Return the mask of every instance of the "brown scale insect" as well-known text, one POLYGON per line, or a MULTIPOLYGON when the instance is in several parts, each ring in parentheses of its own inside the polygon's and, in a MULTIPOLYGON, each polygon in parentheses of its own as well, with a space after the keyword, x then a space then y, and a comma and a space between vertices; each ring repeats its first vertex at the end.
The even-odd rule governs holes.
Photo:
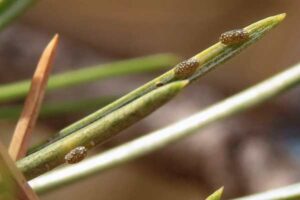
POLYGON ((160 87, 164 85, 164 83, 159 81, 155 83, 156 87, 160 87))
POLYGON ((73 149, 68 153, 66 154, 64 158, 67 163, 70 164, 74 164, 79 162, 84 159, 87 155, 87 151, 86 147, 82 146, 78 146, 80 147, 77 147, 73 149))
POLYGON ((249 33, 243 29, 238 29, 234 30, 228 31, 222 34, 221 35, 219 39, 220 42, 226 45, 230 45, 237 44, 247 41, 249 38, 249 33))
POLYGON ((176 66, 175 67, 174 71, 175 75, 176 78, 183 79, 190 77, 196 70, 199 67, 200 63, 196 59, 192 58, 190 59, 189 59, 180 63, 176 66))

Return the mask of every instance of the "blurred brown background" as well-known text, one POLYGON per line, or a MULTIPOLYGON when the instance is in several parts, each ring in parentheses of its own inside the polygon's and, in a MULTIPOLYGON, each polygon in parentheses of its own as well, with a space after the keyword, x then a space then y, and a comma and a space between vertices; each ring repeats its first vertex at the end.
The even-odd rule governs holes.
MULTIPOLYGON (((130 1, 98 0, 85 1, 77 0, 42 0, 30 9, 23 17, 0 34, 0 82, 5 83, 30 77, 35 66, 36 61, 43 47, 55 32, 61 33, 62 38, 55 68, 55 73, 93 64, 162 52, 173 52, 188 58, 216 42, 221 32, 242 27, 268 16, 286 12, 288 17, 282 24, 253 46, 215 71, 211 72, 170 103, 140 123, 134 126, 107 144, 103 148, 111 147, 185 117, 207 106, 266 78, 300 61, 300 45, 298 41, 300 34, 300 2, 296 0, 253 0, 249 1, 229 0, 225 1, 219 0, 189 0, 185 1, 175 0, 130 1)), ((300 89, 296 89, 286 94, 250 111, 213 125, 198 134, 144 158, 54 192, 44 195, 42 199, 101 199, 106 200, 129 199, 173 199, 202 199, 220 186, 225 185, 225 196, 229 198, 281 186, 300 181, 298 152, 300 143, 299 137, 300 89)), ((109 94, 122 95, 154 77, 155 74, 130 77, 124 77, 100 82, 48 94, 47 100, 65 100, 75 97, 99 96, 109 94)), ((58 119, 41 120, 39 129, 50 134, 85 115, 63 116, 58 119)), ((3 132, 8 134, 13 130, 14 122, 2 122, 3 132)))

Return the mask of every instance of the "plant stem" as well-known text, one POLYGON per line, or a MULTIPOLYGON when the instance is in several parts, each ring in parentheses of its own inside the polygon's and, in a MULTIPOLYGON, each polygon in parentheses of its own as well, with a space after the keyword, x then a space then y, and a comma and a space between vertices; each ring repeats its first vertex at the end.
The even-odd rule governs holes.
MULTIPOLYGON (((51 76, 49 80, 47 89, 50 91, 63 88, 79 85, 85 83, 108 78, 126 75, 136 74, 144 72, 148 72, 156 70, 161 69, 174 65, 179 59, 178 57, 172 54, 158 54, 156 55, 148 56, 132 59, 110 63, 98 65, 94 66, 63 73, 51 76)), ((25 97, 29 90, 30 84, 30 80, 25 80, 23 81, 17 82, 0 86, 0 102, 5 102, 11 100, 19 99, 25 97)))
POLYGON ((264 102, 300 83, 300 64, 297 65, 266 80, 244 91, 226 99, 208 108, 193 115, 188 118, 178 122, 159 130, 107 151, 99 155, 92 157, 73 166, 68 166, 48 173, 30 181, 30 185, 39 193, 43 193, 60 186, 65 186, 70 183, 86 178, 95 174, 112 168, 162 148, 170 144, 195 133, 200 129, 212 123, 241 112, 264 102))
MULTIPOLYGON (((63 157, 73 148, 80 146, 86 146, 90 149, 93 145, 102 143, 116 134, 125 128, 140 120, 168 101, 171 100, 175 93, 175 88, 173 94, 166 92, 162 92, 162 89, 174 84, 178 84, 178 78, 175 73, 179 66, 175 66, 175 68, 125 96, 69 127, 58 136, 42 147, 43 149, 33 153, 22 159, 17 162, 18 166, 28 179, 33 178, 63 163, 63 157), (133 116, 126 119, 124 112, 133 116), (164 85, 165 86, 157 86, 157 82, 164 85), (140 111, 146 110, 148 112, 142 113, 140 111), (151 101, 151 104, 146 103, 146 101, 151 101)), ((187 77, 184 83, 188 84, 219 64, 232 57, 245 48, 256 41, 261 37, 269 30, 273 28, 284 19, 285 14, 281 14, 261 20, 245 28, 249 33, 249 40, 241 44, 229 46, 218 43, 192 58, 201 64, 195 72, 191 76, 187 77)), ((176 86, 176 93, 180 91, 183 87, 181 84, 176 86)))

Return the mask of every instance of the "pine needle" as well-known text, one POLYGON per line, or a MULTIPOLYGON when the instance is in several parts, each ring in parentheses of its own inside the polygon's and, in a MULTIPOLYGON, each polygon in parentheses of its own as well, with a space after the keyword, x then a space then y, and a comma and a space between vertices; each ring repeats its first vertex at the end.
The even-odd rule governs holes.
POLYGON ((206 200, 221 200, 222 195, 223 193, 224 187, 222 187, 216 191, 215 192, 205 199, 206 200))
POLYGON ((22 157, 26 155, 28 144, 29 139, 36 122, 44 95, 46 86, 48 81, 48 78, 52 68, 53 59, 55 55, 57 47, 59 37, 57 33, 47 46, 42 54, 32 79, 30 90, 26 99, 23 110, 18 122, 9 147, 9 153, 13 160, 17 160, 22 157))

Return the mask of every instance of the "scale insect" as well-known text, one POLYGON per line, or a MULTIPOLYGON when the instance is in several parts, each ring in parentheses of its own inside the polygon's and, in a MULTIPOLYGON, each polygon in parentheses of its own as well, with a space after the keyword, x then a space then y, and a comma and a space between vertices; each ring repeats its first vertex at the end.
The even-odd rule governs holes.
POLYGON ((77 147, 73 149, 68 153, 67 153, 64 158, 66 162, 66 163, 70 164, 74 164, 79 162, 84 159, 87 155, 87 151, 86 147, 82 146, 78 146, 80 147, 77 147))
POLYGON ((222 33, 219 39, 220 42, 226 45, 230 45, 237 44, 247 41, 250 37, 248 32, 243 29, 236 29, 234 30, 228 31, 224 33, 222 33))
POLYGON ((175 73, 175 77, 179 79, 184 79, 190 77, 196 70, 199 66, 200 65, 199 61, 194 58, 192 58, 182 62, 175 66, 174 73, 175 73))
POLYGON ((164 83, 159 81, 155 83, 156 87, 160 87, 164 85, 164 83))

